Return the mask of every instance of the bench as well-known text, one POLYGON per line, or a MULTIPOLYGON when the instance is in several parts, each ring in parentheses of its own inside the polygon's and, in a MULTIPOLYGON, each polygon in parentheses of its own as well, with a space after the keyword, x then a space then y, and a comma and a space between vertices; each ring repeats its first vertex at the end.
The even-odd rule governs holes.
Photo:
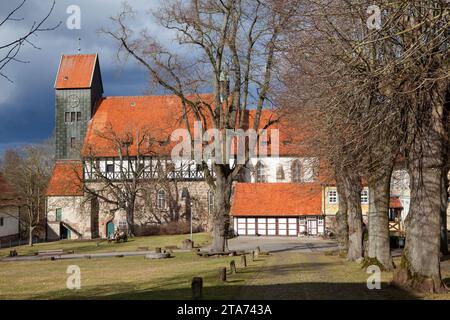
POLYGON ((41 250, 37 252, 37 255, 40 256, 49 256, 62 255, 63 253, 63 249, 55 249, 53 250, 41 250))
POLYGON ((137 251, 149 251, 149 247, 139 247, 138 246, 137 251))

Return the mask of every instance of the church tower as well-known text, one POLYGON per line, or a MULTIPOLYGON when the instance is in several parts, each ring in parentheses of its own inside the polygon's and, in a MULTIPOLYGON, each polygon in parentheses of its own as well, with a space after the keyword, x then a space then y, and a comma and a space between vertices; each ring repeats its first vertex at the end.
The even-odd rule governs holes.
POLYGON ((97 54, 78 54, 76 55, 63 55, 61 59, 57 76, 55 83, 55 93, 56 97, 55 104, 56 128, 55 132, 56 136, 56 159, 80 159, 79 151, 83 144, 88 122, 93 116, 97 104, 102 97, 103 93, 103 87, 98 56, 97 54))

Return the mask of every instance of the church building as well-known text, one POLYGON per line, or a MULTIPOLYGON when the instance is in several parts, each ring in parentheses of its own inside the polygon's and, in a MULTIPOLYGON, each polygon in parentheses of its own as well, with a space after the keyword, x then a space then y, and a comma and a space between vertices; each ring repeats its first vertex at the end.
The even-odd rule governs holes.
MULTIPOLYGON (((103 96, 103 86, 99 57, 95 54, 62 55, 55 82, 56 134, 56 162, 47 192, 47 208, 48 240, 65 238, 74 239, 88 239, 109 236, 116 228, 127 227, 126 213, 100 192, 97 197, 86 190, 101 190, 106 183, 120 186, 124 178, 122 170, 125 158, 131 171, 138 158, 146 168, 139 177, 146 195, 137 200, 134 216, 135 228, 143 233, 149 228, 180 219, 189 220, 191 216, 198 229, 206 230, 210 229, 210 218, 214 197, 203 176, 203 170, 193 161, 182 165, 170 162, 170 151, 173 146, 170 141, 171 131, 183 126, 181 103, 178 97, 168 95, 107 97, 103 96), (124 155, 121 148, 114 147, 114 137, 126 135, 139 127, 151 133, 153 149, 151 153, 138 155, 135 141, 130 141, 129 154, 124 155), (96 176, 94 168, 102 174, 96 176)), ((312 155, 299 153, 281 128, 279 157, 254 157, 249 160, 245 171, 234 186, 232 214, 234 231, 239 234, 292 235, 309 234, 316 235, 324 233, 324 219, 321 206, 322 197, 320 184, 317 180, 318 168, 318 159, 312 155), (248 201, 249 197, 261 205, 255 207, 248 201), (284 211, 280 208, 290 203, 289 210, 284 211), (270 200, 275 200, 271 205, 264 206, 270 200)), ((263 110, 263 117, 271 117, 272 110, 263 110)), ((253 112, 247 111, 246 117, 251 118, 253 112)))

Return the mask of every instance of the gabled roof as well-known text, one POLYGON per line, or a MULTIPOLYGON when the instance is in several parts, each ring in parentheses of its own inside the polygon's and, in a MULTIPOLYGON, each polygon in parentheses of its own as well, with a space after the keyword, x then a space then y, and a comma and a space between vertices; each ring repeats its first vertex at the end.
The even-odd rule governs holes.
POLYGON ((83 196, 83 187, 79 177, 82 177, 83 171, 82 162, 80 161, 64 160, 56 161, 53 171, 47 190, 46 196, 83 196))
MULTIPOLYGON (((160 96, 128 96, 106 97, 101 99, 99 104, 93 117, 89 123, 83 147, 82 154, 86 156, 91 155, 107 157, 117 156, 118 152, 118 147, 114 144, 114 140, 126 140, 126 135, 132 135, 134 139, 129 149, 130 155, 136 155, 138 152, 137 147, 140 147, 139 153, 142 155, 170 155, 171 149, 176 143, 170 143, 170 137, 173 131, 178 128, 185 128, 182 109, 180 100, 177 96, 171 95, 162 95, 160 96), (144 132, 153 140, 146 143, 138 143, 136 139, 143 136, 144 132)), ((199 99, 208 99, 210 103, 211 95, 200 95, 199 99)), ((189 115, 190 124, 194 120, 192 115, 189 115)))
POLYGON ((237 183, 235 186, 232 206, 231 211, 231 215, 236 216, 288 216, 311 215, 322 215, 321 205, 322 201, 321 190, 321 185, 317 183, 237 183))
MULTIPOLYGON (((173 131, 178 128, 182 129, 186 128, 180 99, 173 95, 162 95, 160 96, 123 96, 102 98, 97 106, 96 111, 88 126, 82 152, 83 156, 93 156, 112 157, 118 155, 118 147, 111 141, 118 138, 123 141, 126 135, 131 133, 136 141, 138 135, 146 131, 153 141, 151 146, 140 145, 140 155, 164 155, 169 156, 173 147, 178 142, 171 142, 170 137, 173 131)), ((300 142, 305 136, 293 130, 287 119, 282 119, 272 124, 268 129, 268 136, 271 137, 270 130, 279 128, 279 155, 283 156, 294 155, 309 155, 308 149, 300 142)), ((280 118, 274 110, 263 109, 261 113, 260 127, 262 128, 269 122, 280 118)), ((246 110, 244 118, 244 130, 253 126, 255 110, 246 110)), ((201 100, 211 104, 214 99, 213 94, 204 94, 189 98, 193 100, 201 100)), ((130 155, 137 155, 137 144, 135 140, 129 149, 130 155)), ((191 111, 188 115, 189 126, 192 130, 195 118, 191 111)), ((212 119, 208 116, 209 112, 204 112, 208 128, 211 128, 212 119)), ((269 141, 267 148, 270 156, 273 142, 269 141)))
POLYGON ((62 55, 55 83, 55 89, 60 89, 91 88, 94 73, 98 59, 97 54, 80 54, 76 55, 62 55))

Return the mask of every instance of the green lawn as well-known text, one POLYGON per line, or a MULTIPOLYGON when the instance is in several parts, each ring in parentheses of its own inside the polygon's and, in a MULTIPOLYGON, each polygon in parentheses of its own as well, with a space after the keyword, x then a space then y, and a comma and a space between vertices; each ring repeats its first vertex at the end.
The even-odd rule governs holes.
MULTIPOLYGON (((204 280, 204 299, 394 299, 450 299, 450 294, 420 296, 391 286, 392 272, 382 272, 382 290, 368 290, 366 284, 368 274, 359 264, 348 262, 337 256, 317 252, 309 253, 287 252, 260 256, 257 261, 252 261, 251 257, 247 256, 248 268, 239 267, 239 257, 200 257, 191 252, 175 252, 173 258, 160 260, 146 260, 142 256, 93 259, 50 260, 11 262, 0 262, 0 299, 191 299, 190 283, 193 276, 201 276, 204 280), (68 265, 78 265, 81 271, 81 290, 66 289, 67 269, 68 265), (222 267, 229 267, 230 260, 235 260, 238 267, 238 274, 228 274, 227 282, 221 282, 218 278, 218 270, 222 267)), ((98 248, 93 241, 66 241, 35 246, 31 250, 35 250, 39 248, 61 248, 84 252, 90 252, 134 250, 137 246, 162 247, 173 245, 180 245, 186 235, 174 236, 141 237, 124 244, 112 244, 102 243, 98 248)), ((443 278, 450 285, 450 260, 444 260, 441 265, 443 278)), ((209 234, 196 234, 193 239, 198 243, 210 241, 209 234)), ((23 247, 19 250, 30 250, 23 247)))
MULTIPOLYGON (((26 255, 33 254, 39 250, 62 249, 65 251, 69 251, 74 250, 74 253, 92 253, 109 252, 134 251, 139 247, 149 247, 150 251, 157 247, 176 246, 180 248, 183 240, 189 238, 190 234, 183 234, 185 235, 162 236, 158 236, 136 237, 130 238, 128 242, 122 243, 110 243, 106 240, 64 240, 46 243, 36 244, 31 247, 27 245, 18 246, 18 247, 0 249, 0 258, 8 256, 10 251, 15 249, 19 255, 26 255)), ((203 246, 209 244, 211 240, 211 237, 209 233, 197 233, 193 235, 194 244, 203 246)))
POLYGON ((142 257, 132 257, 93 259, 84 259, 24 262, 0 262, 0 299, 167 299, 191 299, 190 283, 193 276, 201 276, 204 280, 204 299, 231 299, 237 295, 241 285, 254 275, 263 260, 253 262, 250 260, 247 268, 239 268, 239 257, 205 258, 190 252, 174 253, 175 258, 159 260, 147 260, 142 257), (66 272, 69 265, 79 265, 81 272, 81 290, 70 290, 65 287, 68 275, 66 272), (220 267, 229 267, 229 262, 234 259, 238 266, 238 274, 228 274, 227 282, 223 283, 218 278, 218 271, 220 267))

